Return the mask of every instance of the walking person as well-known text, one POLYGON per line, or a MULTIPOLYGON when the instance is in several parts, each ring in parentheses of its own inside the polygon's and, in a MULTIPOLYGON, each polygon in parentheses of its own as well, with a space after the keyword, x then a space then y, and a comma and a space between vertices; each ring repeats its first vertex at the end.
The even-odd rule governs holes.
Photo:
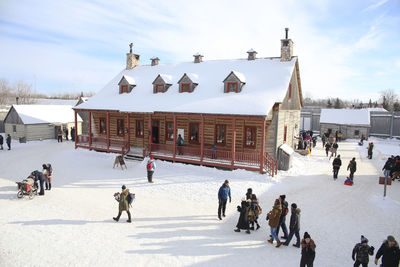
POLYGON ((269 243, 273 244, 274 238, 277 242, 276 248, 277 246, 277 248, 281 246, 282 244, 277 234, 277 230, 282 212, 282 208, 280 199, 279 198, 275 200, 272 210, 267 214, 267 220, 269 220, 269 223, 271 235, 271 239, 268 240, 269 243))
MULTIPOLYGON (((250 220, 251 224, 250 230, 254 230, 254 225, 255 223, 257 227, 256 229, 257 231, 260 227, 260 226, 258 222, 258 218, 260 214, 261 210, 261 208, 259 205, 257 197, 255 194, 252 194, 251 199, 250 210, 248 211, 252 213, 252 219, 250 220)), ((250 215, 249 216, 250 218, 250 215)))
POLYGON ((246 200, 247 200, 251 199, 252 195, 252 188, 248 188, 246 194, 246 200))
POLYGON ((356 164, 355 157, 353 157, 351 161, 350 161, 348 165, 347 170, 350 170, 350 173, 348 178, 350 178, 350 180, 354 182, 353 180, 354 178, 354 174, 356 171, 356 164))
POLYGON ((377 252, 375 258, 375 263, 377 266, 380 257, 382 257, 382 264, 379 266, 386 267, 397 267, 399 266, 400 254, 399 246, 397 242, 393 236, 389 235, 385 241, 383 243, 377 252))
POLYGON ((328 141, 325 145, 325 150, 327 158, 328 156, 330 148, 331 150, 331 145, 328 141))
POLYGON ((242 228, 242 230, 246 230, 246 234, 250 234, 249 218, 248 213, 249 215, 250 204, 250 200, 242 200, 241 202, 241 206, 237 206, 237 209, 240 214, 237 225, 236 226, 235 232, 240 232, 242 228))
POLYGON ((313 267, 313 263, 315 258, 315 250, 316 246, 314 242, 311 238, 307 231, 306 233, 305 231, 304 235, 303 239, 302 239, 300 244, 302 249, 301 255, 300 267, 313 267))
POLYGON ((292 203, 291 206, 291 213, 289 229, 290 230, 289 235, 286 241, 283 245, 287 246, 289 245, 291 240, 293 237, 293 235, 295 235, 297 240, 296 244, 294 244, 292 245, 298 248, 300 247, 300 233, 299 235, 300 227, 300 214, 301 210, 298 208, 296 203, 292 203))
POLYGON ((288 234, 287 227, 285 222, 286 220, 286 216, 288 213, 288 202, 285 200, 286 196, 284 195, 280 195, 280 199, 282 210, 281 216, 279 222, 279 224, 277 230, 277 235, 279 235, 279 231, 281 227, 284 234, 281 238, 286 239, 288 238, 288 234))
POLYGON ((152 181, 153 176, 156 166, 155 161, 153 156, 150 156, 149 161, 148 159, 146 167, 147 171, 147 175, 148 181, 149 183, 153 183, 153 179, 152 181))
POLYGON ((394 159, 393 155, 392 157, 389 157, 386 162, 383 168, 381 169, 384 171, 384 175, 387 180, 388 178, 392 176, 391 175, 394 165, 393 157, 394 159))
POLYGON ((0 150, 3 150, 3 147, 4 139, 2 134, 0 134, 0 150))
POLYGON ((372 159, 374 145, 373 142, 370 142, 367 149, 368 149, 368 154, 367 158, 370 159, 372 159))
POLYGON ((329 158, 329 161, 334 154, 334 157, 336 157, 337 153, 338 145, 336 141, 335 141, 331 148, 331 154, 329 158))
POLYGON ((64 128, 65 139, 68 141, 69 140, 68 136, 69 132, 67 127, 64 128))
POLYGON ((131 215, 129 209, 129 204, 127 198, 127 197, 129 193, 129 188, 128 190, 124 184, 122 187, 122 191, 119 195, 119 212, 117 217, 113 217, 113 219, 117 222, 118 222, 122 213, 122 211, 126 211, 128 215, 128 219, 127 222, 130 223, 131 223, 131 215))
POLYGON ((333 177, 335 181, 338 177, 339 170, 342 164, 342 162, 340 158, 340 155, 338 155, 333 161, 332 166, 333 164, 333 177))
POLYGON ((42 170, 44 177, 45 175, 45 190, 51 190, 51 171, 48 165, 46 164, 42 164, 43 172, 42 170))
POLYGON ((8 145, 8 150, 11 150, 11 138, 10 134, 8 134, 6 139, 7 147, 8 145))
POLYGON ((355 260, 354 267, 358 267, 362 264, 362 267, 367 267, 368 265, 369 259, 369 255, 373 255, 374 253, 374 248, 372 245, 371 248, 368 244, 368 239, 361 235, 361 243, 357 243, 354 248, 352 252, 352 258, 354 262, 355 260))
POLYGON ((75 141, 75 128, 73 127, 72 126, 70 131, 71 133, 71 140, 74 141, 75 141))
POLYGON ((324 149, 326 142, 326 136, 324 133, 321 138, 322 142, 322 146, 324 149))
POLYGON ((221 213, 222 211, 222 215, 223 217, 227 216, 225 214, 226 206, 228 198, 229 196, 229 201, 231 204, 231 191, 229 186, 229 182, 230 181, 226 180, 225 181, 219 189, 218 194, 219 203, 218 210, 218 216, 219 220, 222 220, 221 213))

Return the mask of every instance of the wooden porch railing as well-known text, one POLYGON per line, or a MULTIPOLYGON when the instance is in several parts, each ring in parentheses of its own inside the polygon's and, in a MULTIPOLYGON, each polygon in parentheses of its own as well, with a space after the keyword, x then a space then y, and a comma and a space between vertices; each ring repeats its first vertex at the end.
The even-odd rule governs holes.
POLYGON ((127 138, 121 139, 116 139, 110 138, 109 141, 109 148, 108 145, 107 138, 105 137, 100 136, 92 137, 92 141, 90 145, 89 139, 89 135, 78 135, 77 138, 77 146, 79 147, 83 147, 91 149, 105 151, 110 152, 114 152, 124 154, 128 153, 130 149, 130 146, 128 142, 127 138))
POLYGON ((266 170, 267 173, 273 177, 273 176, 277 174, 278 165, 277 160, 273 157, 267 152, 265 152, 264 157, 264 166, 266 170))

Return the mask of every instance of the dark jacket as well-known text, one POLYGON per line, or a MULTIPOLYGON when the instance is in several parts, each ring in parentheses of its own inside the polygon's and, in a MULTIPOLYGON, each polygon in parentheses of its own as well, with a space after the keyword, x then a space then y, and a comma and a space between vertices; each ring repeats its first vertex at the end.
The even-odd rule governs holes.
POLYGON ((388 159, 385 164, 383 168, 381 169, 384 170, 391 170, 393 169, 395 164, 395 160, 391 158, 388 158, 388 159))
POLYGON ((289 227, 290 231, 299 231, 300 229, 300 214, 301 210, 298 208, 294 209, 296 210, 292 209, 292 211, 290 219, 290 223, 289 227))
POLYGON ((368 154, 372 154, 373 149, 374 145, 372 144, 371 143, 368 147, 368 154))
POLYGON ((6 139, 7 144, 11 144, 11 137, 9 134, 6 139))
POLYGON ((338 144, 336 143, 335 142, 332 146, 332 148, 337 149, 338 148, 338 144))
POLYGON ((382 256, 383 256, 382 261, 382 267, 398 267, 400 258, 400 253, 399 246, 397 242, 391 247, 389 247, 388 242, 386 239, 385 241, 381 246, 377 252, 375 258, 378 259, 382 256))
POLYGON ((356 161, 351 160, 348 165, 347 170, 349 170, 354 173, 355 171, 356 173, 356 161))
POLYGON ((129 189, 127 188, 121 192, 120 196, 119 207, 119 211, 121 212, 126 210, 127 212, 129 209, 129 204, 126 198, 127 198, 127 197, 129 193, 129 189))
POLYGON ((326 151, 329 151, 331 147, 332 146, 328 143, 326 143, 325 148, 326 151))
POLYGON ((239 229, 249 230, 249 226, 248 215, 250 207, 250 202, 246 201, 242 201, 240 206, 237 207, 238 211, 240 212, 240 216, 238 222, 236 226, 239 229))
POLYGON ((339 169, 342 164, 342 163, 341 159, 336 157, 333 161, 333 162, 332 164, 334 169, 339 169))
POLYGON ((3 145, 3 140, 4 140, 2 135, 0 133, 0 145, 3 145))
POLYGON ((311 238, 310 241, 308 244, 305 241, 305 239, 302 239, 300 245, 301 243, 302 253, 301 251, 302 257, 302 259, 310 260, 315 258, 315 250, 316 246, 313 240, 311 238))
POLYGON ((286 215, 286 211, 289 211, 287 210, 288 208, 288 202, 284 200, 281 203, 282 211, 281 216, 279 222, 281 223, 285 221, 286 217, 287 213, 286 215))
POLYGON ((43 173, 37 170, 36 170, 32 173, 35 178, 33 179, 36 181, 45 181, 45 177, 43 173))
POLYGON ((374 253, 374 248, 367 245, 365 246, 360 243, 357 243, 354 248, 352 252, 352 256, 353 260, 357 260, 362 263, 368 263, 369 261, 369 255, 373 255, 374 253))
POLYGON ((218 192, 218 199, 222 199, 225 200, 229 198, 227 197, 231 198, 230 186, 229 188, 229 186, 225 186, 225 184, 223 184, 220 188, 218 192))

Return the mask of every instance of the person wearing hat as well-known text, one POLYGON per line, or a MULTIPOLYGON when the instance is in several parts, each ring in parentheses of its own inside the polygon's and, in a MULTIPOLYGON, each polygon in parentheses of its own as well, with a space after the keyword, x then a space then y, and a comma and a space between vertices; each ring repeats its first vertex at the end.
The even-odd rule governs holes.
POLYGON ((382 262, 381 266, 384 267, 397 267, 399 266, 400 254, 399 246, 397 242, 393 236, 389 235, 385 241, 383 243, 377 252, 375 258, 375 263, 377 266, 379 258, 382 256, 382 262))
POLYGON ((300 208, 298 208, 296 203, 292 203, 291 206, 291 213, 289 229, 290 229, 289 235, 286 241, 283 245, 286 246, 288 246, 293 236, 294 235, 295 235, 297 240, 296 244, 294 244, 292 245, 298 248, 300 247, 300 233, 299 235, 300 227, 300 212, 301 212, 300 208))
POLYGON ((251 199, 252 195, 252 188, 248 188, 247 191, 246 196, 246 200, 247 200, 251 199))
POLYGON ((269 223, 271 235, 271 239, 267 241, 272 244, 274 240, 274 238, 277 242, 276 248, 277 246, 277 248, 281 246, 282 244, 277 233, 277 228, 279 227, 279 223, 280 217, 282 213, 282 208, 280 199, 279 198, 275 200, 272 210, 267 214, 267 220, 269 220, 269 223))
POLYGON ((333 177, 335 181, 338 177, 338 173, 340 168, 342 164, 342 162, 340 158, 340 155, 338 155, 333 161, 332 166, 333 164, 333 177))
POLYGON ((219 220, 222 220, 221 213, 222 211, 222 216, 225 217, 226 215, 225 216, 226 205, 228 197, 229 197, 229 202, 231 202, 231 193, 228 180, 225 180, 225 181, 219 189, 218 194, 219 203, 218 210, 218 216, 219 220))
POLYGON ((285 200, 286 196, 287 195, 280 195, 280 200, 282 208, 282 211, 277 230, 277 235, 279 235, 279 231, 281 227, 284 234, 281 238, 286 239, 288 238, 288 233, 286 223, 286 216, 288 213, 289 212, 288 207, 288 202, 285 200))
POLYGON ((120 195, 119 196, 119 212, 117 217, 113 217, 113 219, 117 222, 118 222, 122 213, 122 211, 126 211, 128 215, 128 219, 127 222, 130 223, 131 223, 131 215, 129 209, 129 204, 127 198, 127 197, 129 193, 129 189, 127 189, 125 185, 122 185, 122 191, 120 195))
POLYGON ((361 236, 361 243, 357 243, 354 248, 352 252, 352 258, 354 262, 355 260, 354 267, 358 267, 362 264, 362 267, 367 267, 368 265, 369 259, 369 255, 373 255, 374 253, 374 247, 368 245, 368 239, 362 235, 361 236))
POLYGON ((356 171, 356 164, 355 157, 353 157, 351 161, 350 161, 348 165, 347 170, 351 170, 350 171, 349 177, 353 182, 354 174, 356 171))
POLYGON ((313 267, 313 263, 315 258, 315 250, 316 246, 314 242, 311 238, 307 231, 305 232, 300 244, 302 249, 301 255, 300 267, 305 267, 305 266, 309 267, 313 267))
POLYGON ((367 149, 368 149, 368 157, 366 158, 371 159, 372 159, 373 152, 373 148, 374 146, 373 142, 370 142, 367 149))
POLYGON ((155 161, 153 156, 150 156, 149 161, 148 159, 146 167, 147 171, 147 175, 148 181, 149 183, 153 183, 152 179, 156 166, 155 161))

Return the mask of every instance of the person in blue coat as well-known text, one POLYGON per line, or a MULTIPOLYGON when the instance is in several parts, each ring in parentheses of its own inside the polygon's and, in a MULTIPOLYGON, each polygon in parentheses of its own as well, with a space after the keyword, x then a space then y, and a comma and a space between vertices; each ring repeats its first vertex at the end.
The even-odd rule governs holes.
POLYGON ((222 220, 221 213, 222 210, 222 216, 225 217, 226 204, 227 202, 228 196, 229 198, 229 202, 231 202, 231 191, 229 186, 229 182, 230 181, 226 180, 225 181, 221 187, 220 188, 218 192, 219 205, 218 208, 218 217, 221 221, 222 220))

